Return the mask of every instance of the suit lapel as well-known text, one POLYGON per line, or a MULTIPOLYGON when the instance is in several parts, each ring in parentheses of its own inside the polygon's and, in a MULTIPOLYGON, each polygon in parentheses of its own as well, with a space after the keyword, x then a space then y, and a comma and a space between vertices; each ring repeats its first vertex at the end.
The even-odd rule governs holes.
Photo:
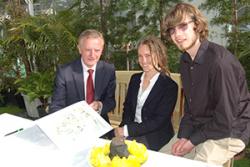
POLYGON ((133 107, 132 112, 133 110, 135 114, 136 108, 138 95, 140 86, 141 78, 142 73, 141 73, 138 78, 138 80, 137 78, 131 87, 134 89, 132 91, 133 95, 129 98, 133 98, 131 99, 132 105, 132 109, 133 107))
POLYGON ((75 61, 77 62, 73 65, 75 66, 72 66, 73 72, 73 76, 75 83, 78 94, 80 98, 81 99, 85 99, 84 94, 84 86, 83 71, 82 66, 80 58, 79 61, 75 61))
POLYGON ((149 94, 144 104, 144 106, 148 105, 155 97, 160 95, 162 90, 164 89, 161 89, 162 83, 161 85, 162 78, 161 74, 160 74, 152 89, 149 94))

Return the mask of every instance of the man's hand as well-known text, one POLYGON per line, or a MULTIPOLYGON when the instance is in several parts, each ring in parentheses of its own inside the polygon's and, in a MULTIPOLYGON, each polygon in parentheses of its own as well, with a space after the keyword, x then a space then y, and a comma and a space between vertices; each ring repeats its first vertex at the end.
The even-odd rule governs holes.
POLYGON ((99 101, 94 101, 90 104, 90 108, 91 106, 94 110, 99 112, 101 107, 102 107, 102 103, 99 101))
POLYGON ((182 150, 181 154, 184 155, 188 153, 195 147, 191 142, 189 139, 188 141, 186 141, 182 147, 181 152, 182 150))
POLYGON ((182 138, 180 139, 178 139, 176 143, 173 144, 171 152, 173 155, 181 156, 181 153, 180 155, 182 147, 185 143, 187 140, 188 139, 182 138))
POLYGON ((116 137, 122 137, 123 139, 124 135, 124 128, 122 127, 118 127, 114 129, 114 133, 116 137))
POLYGON ((174 145, 173 143, 172 149, 171 151, 173 155, 180 156, 182 156, 190 152, 194 147, 194 146, 191 142, 190 140, 183 138, 179 139, 174 145))

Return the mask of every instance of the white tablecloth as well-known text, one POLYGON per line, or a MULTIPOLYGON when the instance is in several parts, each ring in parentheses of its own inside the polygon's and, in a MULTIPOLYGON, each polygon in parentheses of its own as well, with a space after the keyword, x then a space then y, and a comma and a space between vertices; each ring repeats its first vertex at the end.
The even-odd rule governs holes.
MULTIPOLYGON (((83 140, 84 149, 81 147, 70 150, 60 150, 40 128, 41 127, 34 125, 33 127, 32 121, 27 120, 14 116, 7 114, 2 114, 0 117, 0 131, 2 135, 0 138, 0 166, 9 167, 18 167, 22 166, 29 167, 43 167, 47 166, 74 167, 90 167, 88 162, 89 154, 91 150, 94 146, 100 146, 110 141, 102 139, 96 139, 92 144, 85 146, 83 140), (24 128, 29 127, 20 132, 4 137, 3 135, 12 131, 19 128, 24 128)), ((181 167, 219 167, 216 166, 197 161, 187 159, 157 152, 148 150, 149 154, 148 159, 142 167, 166 167, 170 166, 181 167)))
POLYGON ((21 128, 24 129, 33 125, 33 121, 16 116, 6 113, 2 113, 4 114, 0 114, 0 139, 4 137, 7 134, 21 128))
MULTIPOLYGON (((220 166, 213 165, 198 161, 188 159, 171 155, 165 154, 159 152, 148 150, 149 154, 148 160, 141 166, 144 167, 173 167, 171 166, 178 167, 222 167, 220 166)), ((82 152, 82 156, 84 153, 86 157, 85 162, 85 164, 80 163, 79 165, 84 165, 82 166, 90 167, 88 161, 87 163, 88 156, 90 149, 86 152, 82 152)), ((103 145, 107 142, 108 142, 107 140, 99 139, 96 141, 96 145, 103 145)), ((76 166, 79 167, 81 166, 76 166)))

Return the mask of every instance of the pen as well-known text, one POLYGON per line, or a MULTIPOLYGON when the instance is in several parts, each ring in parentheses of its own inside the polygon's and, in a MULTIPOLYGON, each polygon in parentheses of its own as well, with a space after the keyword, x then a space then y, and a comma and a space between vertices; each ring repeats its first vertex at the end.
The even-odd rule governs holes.
POLYGON ((19 128, 21 129, 18 129, 14 131, 4 135, 4 136, 8 136, 12 134, 16 133, 23 130, 23 128, 19 128))

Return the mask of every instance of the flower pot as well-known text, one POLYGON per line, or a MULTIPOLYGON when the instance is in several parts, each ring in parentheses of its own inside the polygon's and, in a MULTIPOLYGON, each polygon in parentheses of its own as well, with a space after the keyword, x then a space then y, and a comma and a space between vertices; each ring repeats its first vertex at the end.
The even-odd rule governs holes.
POLYGON ((41 103, 39 99, 35 99, 34 101, 30 101, 28 96, 23 94, 22 94, 24 101, 26 110, 29 117, 34 118, 39 118, 38 109, 37 111, 37 106, 41 105, 41 103))

